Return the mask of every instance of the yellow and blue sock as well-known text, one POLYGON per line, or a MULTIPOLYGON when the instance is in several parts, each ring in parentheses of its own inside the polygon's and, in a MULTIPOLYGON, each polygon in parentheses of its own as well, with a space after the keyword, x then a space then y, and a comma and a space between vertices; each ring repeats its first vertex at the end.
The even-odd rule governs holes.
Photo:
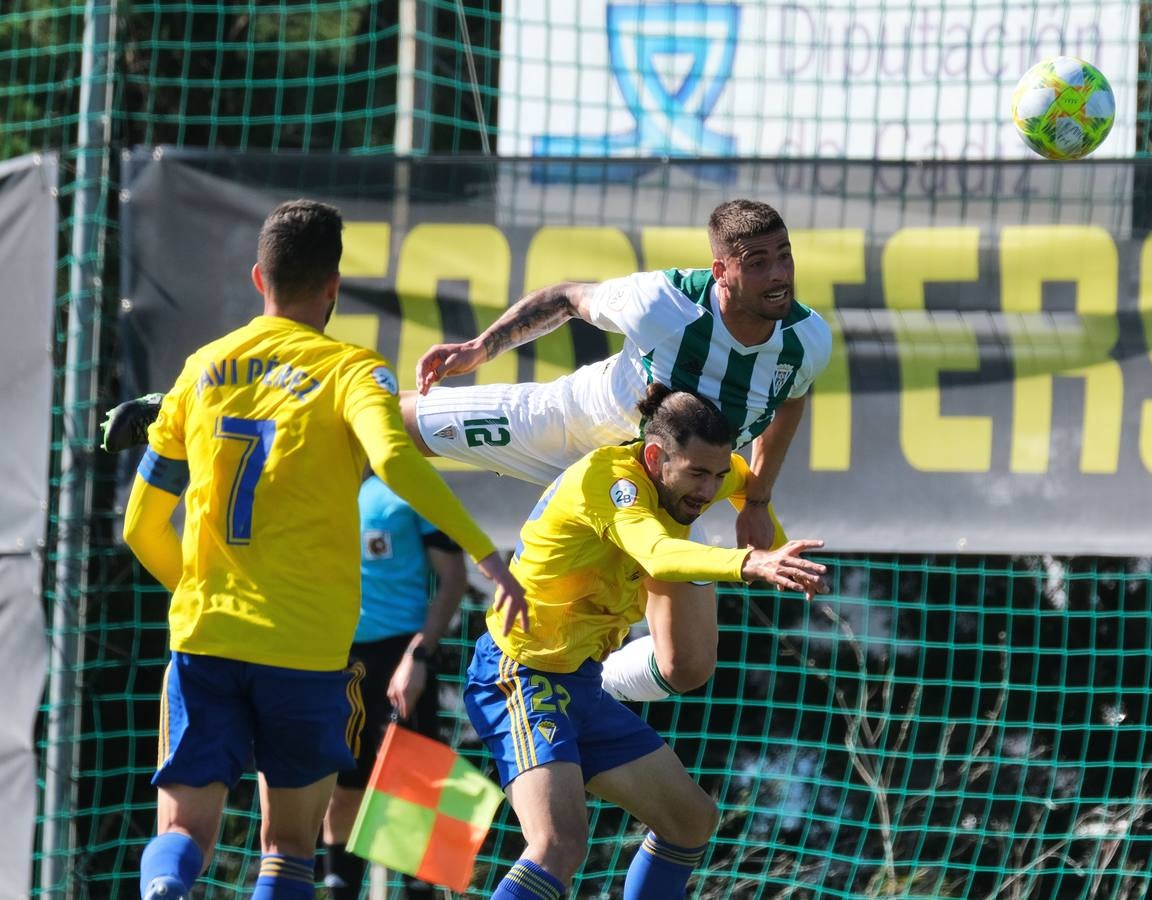
POLYGON ((279 854, 267 854, 262 856, 260 870, 252 900, 314 900, 315 894, 314 858, 300 858, 279 854))
POLYGON ((521 859, 516 862, 498 885, 490 900, 559 900, 566 894, 566 886, 537 864, 529 860, 521 859))
POLYGON ((165 876, 177 879, 183 885, 185 892, 189 891, 199 875, 203 862, 203 856, 197 844, 187 835, 177 832, 170 832, 155 836, 148 844, 141 857, 140 870, 140 884, 141 896, 144 896, 151 882, 156 878, 165 876))
POLYGON ((650 831, 629 866, 624 887, 623 900, 667 900, 684 897, 688 881, 693 871, 703 858, 707 845, 696 848, 682 848, 662 840, 650 831))

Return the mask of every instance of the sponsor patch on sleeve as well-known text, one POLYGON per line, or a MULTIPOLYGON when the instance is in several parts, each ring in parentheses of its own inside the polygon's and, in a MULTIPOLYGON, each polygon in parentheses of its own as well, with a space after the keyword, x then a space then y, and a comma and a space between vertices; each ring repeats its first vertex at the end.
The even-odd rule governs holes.
POLYGON ((624 508, 631 507, 636 501, 638 493, 637 486, 631 481, 624 478, 620 478, 610 487, 610 496, 613 504, 618 508, 624 508))
POLYGON ((628 286, 625 284, 621 284, 612 288, 611 291, 604 304, 607 309, 614 311, 619 311, 624 308, 628 299, 628 286))
POLYGON ((372 378, 381 388, 393 394, 398 394, 398 383, 395 376, 387 366, 378 366, 372 370, 372 378))

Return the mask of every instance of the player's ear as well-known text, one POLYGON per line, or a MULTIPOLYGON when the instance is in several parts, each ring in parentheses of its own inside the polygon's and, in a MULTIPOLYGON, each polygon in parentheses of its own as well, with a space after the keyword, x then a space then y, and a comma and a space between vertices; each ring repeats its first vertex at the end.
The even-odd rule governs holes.
POLYGON ((642 451, 642 458, 646 469, 651 476, 660 472, 661 466, 663 459, 663 451, 659 444, 646 441, 642 451))
POLYGON ((251 271, 251 276, 252 282, 259 293, 264 294, 265 292, 265 284, 258 264, 253 264, 251 271))
POLYGON ((713 277, 720 286, 726 286, 726 268, 723 260, 719 259, 713 259, 711 269, 713 277))

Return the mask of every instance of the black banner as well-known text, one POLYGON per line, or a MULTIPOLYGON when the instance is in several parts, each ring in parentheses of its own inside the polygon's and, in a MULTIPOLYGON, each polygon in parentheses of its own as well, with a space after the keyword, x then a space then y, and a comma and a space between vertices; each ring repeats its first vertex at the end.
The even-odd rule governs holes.
MULTIPOLYGON (((777 510, 791 535, 822 537, 837 551, 1146 555, 1152 543, 1147 505, 1152 453, 1152 377, 1148 338, 1152 315, 1152 247, 1146 239, 1147 173, 1138 163, 679 162, 399 161, 389 158, 195 154, 159 149, 134 153, 125 163, 123 210, 125 373, 130 392, 168 388, 189 351, 261 312, 250 278, 259 224, 276 202, 306 195, 338 204, 346 220, 343 294, 329 333, 377 349, 394 362, 404 388, 413 387, 415 361, 432 342, 472 337, 526 291, 560 280, 594 281, 639 270, 708 265, 711 259, 704 227, 713 206, 745 195, 774 204, 789 225, 797 266, 797 295, 831 322, 835 338, 832 362, 818 382, 775 494, 777 510)), ((546 380, 615 351, 619 338, 576 322, 482 368, 480 381, 546 380)), ((509 546, 540 489, 489 474, 445 469, 450 480, 502 545, 509 546)), ((709 515, 708 538, 726 543, 729 515, 709 515)))

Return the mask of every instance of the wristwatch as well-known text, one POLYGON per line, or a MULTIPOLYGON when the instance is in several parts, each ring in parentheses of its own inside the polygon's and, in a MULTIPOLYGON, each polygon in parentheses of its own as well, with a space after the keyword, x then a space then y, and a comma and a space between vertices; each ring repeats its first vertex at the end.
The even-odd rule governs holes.
POLYGON ((422 645, 415 646, 407 651, 413 660, 417 662, 427 662, 429 655, 426 647, 422 645))

